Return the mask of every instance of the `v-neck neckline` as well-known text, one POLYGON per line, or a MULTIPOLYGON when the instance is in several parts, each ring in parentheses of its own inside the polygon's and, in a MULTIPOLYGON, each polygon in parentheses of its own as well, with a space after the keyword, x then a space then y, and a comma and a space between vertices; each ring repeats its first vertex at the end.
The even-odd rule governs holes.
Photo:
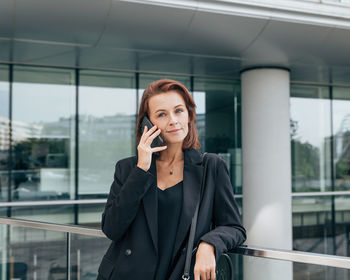
POLYGON ((182 179, 181 181, 172 186, 167 188, 163 190, 161 189, 157 186, 157 189, 161 191, 162 192, 164 192, 175 187, 184 181, 182 179))

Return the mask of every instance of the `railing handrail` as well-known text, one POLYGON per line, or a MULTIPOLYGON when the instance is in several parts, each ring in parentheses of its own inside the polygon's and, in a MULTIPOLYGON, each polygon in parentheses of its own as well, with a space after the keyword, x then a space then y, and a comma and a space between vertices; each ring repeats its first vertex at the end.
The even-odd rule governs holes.
POLYGON ((350 269, 350 257, 346 257, 331 255, 306 252, 291 250, 278 249, 258 247, 252 246, 240 246, 230 251, 230 253, 241 254, 241 255, 259 257, 278 260, 295 262, 326 266, 341 268, 350 269))
POLYGON ((84 235, 102 237, 106 237, 102 231, 98 229, 81 226, 71 225, 67 225, 52 223, 44 222, 30 221, 21 219, 11 218, 0 218, 0 224, 5 224, 15 226, 27 227, 44 230, 55 231, 67 233, 80 234, 84 235))
POLYGON ((62 200, 51 200, 25 201, 5 202, 0 202, 0 207, 15 207, 36 206, 50 206, 61 205, 65 205, 96 204, 105 204, 107 200, 107 198, 102 198, 104 199, 90 199, 70 200, 66 200, 68 199, 62 200))
MULTIPOLYGON (((65 205, 88 204, 105 204, 108 198, 101 198, 99 199, 83 199, 75 200, 71 199, 53 200, 45 200, 23 201, 0 202, 0 207, 14 207, 37 206, 44 206, 65 205)), ((333 197, 340 196, 350 196, 350 191, 328 191, 326 192, 293 192, 291 197, 312 197, 335 196, 333 197)), ((241 194, 235 194, 235 198, 241 198, 244 196, 241 194)))
MULTIPOLYGON (((350 269, 350 258, 346 257, 331 255, 311 253, 291 250, 277 249, 259 247, 243 245, 229 251, 229 253, 238 254, 246 256, 251 256, 271 259, 304 263, 341 268, 350 269)), ((13 218, 0 218, 0 224, 5 224, 15 226, 28 227, 37 229, 54 231, 100 237, 106 237, 101 230, 87 227, 72 225, 65 225, 52 223, 31 221, 13 218)))

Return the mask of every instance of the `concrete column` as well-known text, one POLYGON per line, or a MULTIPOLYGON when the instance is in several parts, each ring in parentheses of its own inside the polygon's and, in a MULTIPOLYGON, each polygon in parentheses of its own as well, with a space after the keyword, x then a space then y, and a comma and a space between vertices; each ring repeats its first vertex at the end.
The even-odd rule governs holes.
MULTIPOLYGON (((243 180, 243 222, 247 232, 247 245, 281 249, 292 249, 292 224, 291 193, 291 158, 290 135, 290 76, 288 70, 276 68, 258 68, 244 71, 241 76, 242 86, 242 146, 243 180)), ((292 264, 270 260, 245 260, 244 262, 244 279, 248 280, 263 279, 292 279, 292 264)))

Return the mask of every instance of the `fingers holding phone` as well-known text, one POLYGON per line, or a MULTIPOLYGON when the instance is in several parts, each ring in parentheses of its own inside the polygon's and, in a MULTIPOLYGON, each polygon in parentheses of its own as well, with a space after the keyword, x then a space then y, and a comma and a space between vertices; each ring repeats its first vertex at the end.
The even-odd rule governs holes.
POLYGON ((151 127, 148 131, 148 126, 146 125, 145 124, 144 128, 139 144, 137 148, 138 152, 138 161, 137 166, 142 169, 146 171, 150 168, 153 153, 158 152, 165 150, 168 146, 157 146, 153 148, 151 146, 154 140, 158 137, 160 137, 161 130, 159 128, 158 130, 156 126, 151 127))

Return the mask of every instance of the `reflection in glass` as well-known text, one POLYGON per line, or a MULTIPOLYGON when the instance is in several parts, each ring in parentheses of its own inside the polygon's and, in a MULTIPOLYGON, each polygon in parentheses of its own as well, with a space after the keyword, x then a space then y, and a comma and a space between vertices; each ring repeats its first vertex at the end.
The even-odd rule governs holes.
POLYGON ((49 222, 47 223, 53 222, 59 224, 74 224, 75 220, 75 210, 74 205, 70 204, 71 205, 54 205, 32 206, 19 206, 11 207, 11 217, 14 218, 26 220, 44 222, 49 222))
POLYGON ((0 256, 1 260, 0 275, 7 276, 1 279, 66 279, 66 260, 67 256, 66 251, 66 233, 36 229, 19 227, 14 226, 0 225, 1 238, 0 243, 0 256))
POLYGON ((83 204, 79 205, 78 209, 78 223, 79 225, 91 227, 100 229, 101 227, 101 222, 102 214, 104 210, 105 206, 105 203, 102 203, 98 204, 83 204))
POLYGON ((136 108, 136 101, 135 78, 134 74, 122 73, 109 73, 85 71, 80 71, 79 101, 79 197, 95 197, 99 195, 106 196, 109 190, 113 177, 115 163, 120 159, 134 155, 136 150, 135 142, 136 108))
POLYGON ((197 78, 194 81, 194 89, 193 96, 197 106, 197 125, 202 146, 202 150, 218 154, 226 161, 229 171, 231 177, 231 181, 235 189, 235 193, 241 193, 242 184, 241 175, 242 168, 241 157, 241 146, 237 136, 240 134, 238 123, 240 122, 240 116, 238 110, 238 97, 240 94, 240 86, 238 82, 227 80, 197 78))
POLYGON ((344 190, 350 190, 350 88, 341 88, 333 87, 333 124, 334 146, 334 151, 333 155, 334 157, 335 185, 335 190, 341 191, 344 190))
POLYGON ((332 225, 332 201, 330 197, 294 197, 292 201, 293 221, 293 249, 303 251, 326 254, 333 254, 333 239, 332 234, 333 230, 332 225))
POLYGON ((71 249, 70 253, 71 267, 71 274, 74 278, 72 279, 78 279, 95 280, 97 276, 98 268, 103 256, 107 250, 111 242, 108 238, 89 236, 75 234, 71 234, 71 249))
POLYGON ((0 201, 6 201, 8 197, 8 173, 9 151, 9 145, 10 141, 9 134, 9 83, 7 80, 8 75, 8 71, 7 67, 0 66, 0 201))
MULTIPOLYGON (((243 277, 238 277, 233 279, 261 279, 265 280, 276 279, 313 280, 317 280, 342 279, 347 280, 350 275, 350 269, 339 268, 321 265, 310 264, 299 262, 295 262, 271 259, 248 256, 243 256, 243 277)), ((236 271, 241 269, 238 262, 234 263, 233 271, 236 271)))
POLYGON ((291 97, 290 101, 291 119, 292 177, 292 187, 294 192, 321 191, 331 191, 331 185, 331 118, 329 93, 329 89, 326 87, 300 86, 294 85, 291 88, 291 97))
POLYGON ((349 236, 350 232, 349 223, 350 225, 350 196, 335 196, 334 198, 331 196, 313 196, 309 197, 293 197, 292 203, 293 211, 293 248, 297 250, 325 254, 333 254, 343 256, 350 256, 349 236), (335 211, 333 216, 332 211, 333 207, 333 202, 335 211))
POLYGON ((41 200, 68 199, 73 197, 74 185, 74 139, 75 128, 74 124, 75 106, 75 93, 74 88, 71 84, 73 73, 67 70, 36 68, 14 67, 13 98, 13 114, 12 129, 13 140, 12 195, 14 200, 41 200))
POLYGON ((325 266, 300 263, 295 262, 293 265, 293 273, 294 279, 299 280, 297 279, 320 280, 337 279, 341 279, 345 280, 349 279, 350 275, 350 270, 346 269, 331 267, 325 266))

